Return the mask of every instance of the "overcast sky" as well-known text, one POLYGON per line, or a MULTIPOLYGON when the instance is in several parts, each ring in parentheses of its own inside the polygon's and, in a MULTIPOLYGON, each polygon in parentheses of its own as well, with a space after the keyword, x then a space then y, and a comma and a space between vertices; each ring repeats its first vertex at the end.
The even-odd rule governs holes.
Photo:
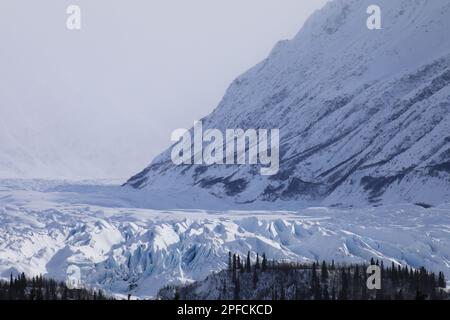
POLYGON ((327 0, 53 0, 0 0, 0 143, 0 152, 13 152, 15 147, 21 148, 31 158, 39 158, 48 163, 62 161, 65 165, 55 165, 54 173, 31 172, 32 176, 79 177, 127 177, 143 168, 159 153, 170 144, 170 133, 176 128, 192 126, 194 120, 205 116, 215 108, 233 79, 266 57, 277 41, 294 37, 307 17, 316 9, 321 8, 327 0), (82 31, 68 31, 66 27, 66 7, 71 4, 79 5, 82 11, 82 31), (81 163, 88 163, 85 170, 81 163))

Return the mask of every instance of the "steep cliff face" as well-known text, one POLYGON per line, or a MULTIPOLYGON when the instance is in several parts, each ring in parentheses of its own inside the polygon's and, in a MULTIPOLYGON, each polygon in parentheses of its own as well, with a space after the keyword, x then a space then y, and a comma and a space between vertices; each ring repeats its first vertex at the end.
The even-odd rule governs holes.
POLYGON ((149 167, 129 180, 126 185, 150 191, 203 190, 221 198, 229 198, 236 202, 275 201, 321 202, 325 204, 355 204, 375 202, 415 202, 440 203, 450 199, 450 37, 450 2, 442 0, 377 0, 382 12, 382 30, 369 30, 366 26, 367 8, 374 1, 348 0, 334 0, 313 15, 294 39, 278 43, 268 58, 235 80, 229 88, 219 106, 203 120, 204 127, 224 130, 228 128, 280 128, 280 172, 274 176, 261 176, 256 166, 175 166, 170 159, 170 149, 155 159, 149 167))

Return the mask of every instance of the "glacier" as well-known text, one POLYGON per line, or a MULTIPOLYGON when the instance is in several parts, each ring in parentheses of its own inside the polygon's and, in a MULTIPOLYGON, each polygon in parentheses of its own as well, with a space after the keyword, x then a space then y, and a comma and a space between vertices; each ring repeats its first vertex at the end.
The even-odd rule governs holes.
POLYGON ((168 284, 187 283, 204 278, 211 273, 226 268, 229 251, 246 256, 247 251, 265 253, 271 259, 310 262, 320 260, 343 262, 367 262, 371 257, 382 260, 388 265, 393 263, 418 268, 422 266, 436 272, 442 271, 450 279, 450 204, 431 208, 409 204, 390 205, 378 207, 345 208, 308 207, 297 210, 268 210, 156 209, 133 207, 133 202, 146 194, 139 190, 123 194, 124 189, 116 185, 104 184, 8 180, 0 182, 0 277, 5 278, 22 271, 29 275, 42 275, 66 281, 76 276, 83 286, 102 289, 121 298, 130 294, 136 298, 154 298, 160 288, 168 284))

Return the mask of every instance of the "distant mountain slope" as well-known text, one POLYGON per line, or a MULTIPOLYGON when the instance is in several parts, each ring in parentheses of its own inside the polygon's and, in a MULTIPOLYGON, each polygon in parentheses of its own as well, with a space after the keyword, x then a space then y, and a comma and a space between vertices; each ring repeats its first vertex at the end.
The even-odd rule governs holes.
POLYGON ((170 149, 156 158, 151 165, 128 181, 126 185, 150 191, 193 190, 204 190, 218 197, 230 198, 239 203, 245 202, 286 200, 303 202, 320 201, 325 204, 358 204, 372 202, 413 202, 440 203, 450 199, 450 37, 450 2, 443 0, 381 0, 376 2, 382 8, 382 30, 368 30, 366 26, 367 8, 374 1, 358 0, 334 0, 313 15, 294 39, 278 43, 268 58, 235 80, 231 85, 219 106, 203 120, 205 128, 281 128, 281 158, 280 171, 276 176, 262 177, 254 166, 175 166, 170 159, 170 149))

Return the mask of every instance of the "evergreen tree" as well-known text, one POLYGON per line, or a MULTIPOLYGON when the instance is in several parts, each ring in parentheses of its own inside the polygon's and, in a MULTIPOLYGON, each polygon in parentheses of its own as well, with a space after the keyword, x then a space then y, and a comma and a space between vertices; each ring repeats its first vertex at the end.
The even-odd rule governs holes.
POLYGON ((343 269, 341 273, 341 291, 339 297, 340 300, 347 300, 348 298, 348 277, 345 269, 343 269))
POLYGON ((251 272, 251 266, 250 251, 248 251, 248 253, 246 263, 246 272, 249 273, 251 272))
POLYGON ((321 300, 322 296, 321 292, 321 288, 318 276, 317 277, 316 264, 317 263, 313 263, 312 267, 311 282, 311 295, 313 296, 314 300, 321 300))
POLYGON ((234 298, 232 299, 236 300, 240 300, 240 282, 239 277, 236 281, 234 289, 234 298))
POLYGON ((232 279, 233 283, 236 283, 236 277, 237 261, 236 254, 233 254, 233 260, 232 275, 232 279))
POLYGON ((295 294, 295 298, 293 299, 297 300, 301 300, 300 297, 300 291, 297 283, 295 283, 295 288, 294 290, 295 294))
POLYGON ((394 262, 392 262, 391 273, 392 285, 395 287, 397 287, 399 283, 398 284, 399 280, 397 270, 395 266, 394 262))
POLYGON ((316 263, 313 263, 312 267, 311 276, 311 283, 316 283, 317 281, 316 263))
POLYGON ((263 253, 262 259, 262 263, 261 267, 263 272, 267 270, 267 259, 265 253, 263 253))
POLYGON ((44 292, 44 299, 48 301, 49 300, 51 300, 50 291, 50 290, 48 283, 45 287, 44 292))
POLYGON ((285 291, 283 283, 281 281, 280 288, 280 300, 286 300, 285 291))
POLYGON ((12 273, 10 274, 9 289, 8 294, 9 300, 13 300, 14 295, 13 288, 13 277, 12 273))
POLYGON ((259 279, 258 276, 257 270, 258 269, 254 268, 253 273, 253 286, 256 291, 257 287, 257 284, 259 279))
POLYGON ((256 261, 255 265, 255 269, 260 269, 260 266, 259 253, 257 253, 256 261))
POLYGON ((319 282, 317 282, 314 287, 314 300, 322 300, 322 292, 321 287, 319 282))
POLYGON ((246 268, 245 270, 243 259, 240 259, 240 256, 238 256, 239 260, 239 270, 241 274, 245 272, 246 268))
POLYGON ((357 299, 360 297, 360 293, 361 287, 365 285, 361 283, 360 272, 359 267, 357 264, 354 269, 352 285, 352 295, 353 299, 357 299))
POLYGON ((368 289, 366 283, 366 279, 367 278, 363 277, 361 283, 362 283, 361 290, 361 300, 368 300, 369 296, 368 293, 368 289))
POLYGON ((438 287, 441 288, 446 288, 446 282, 445 277, 443 273, 444 272, 439 272, 438 281, 438 287))
POLYGON ((328 287, 326 284, 323 291, 323 299, 326 300, 330 300, 330 296, 328 291, 328 287))
POLYGON ((226 279, 223 279, 223 283, 222 290, 223 297, 226 297, 227 291, 226 279))
POLYGON ((327 265, 325 261, 323 261, 321 271, 321 281, 322 283, 326 283, 328 281, 329 275, 327 265))

